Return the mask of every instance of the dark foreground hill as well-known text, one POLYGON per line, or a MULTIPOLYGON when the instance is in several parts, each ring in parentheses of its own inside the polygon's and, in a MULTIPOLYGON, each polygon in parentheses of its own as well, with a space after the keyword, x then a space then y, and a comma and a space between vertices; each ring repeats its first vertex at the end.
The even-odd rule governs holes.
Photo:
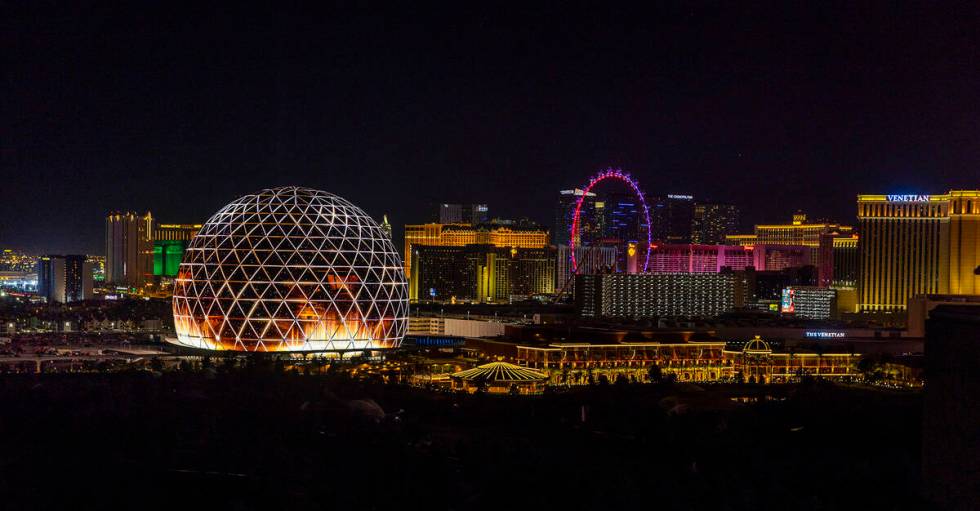
POLYGON ((339 376, 303 376, 244 371, 227 373, 195 372, 21 376, 0 377, 0 509, 492 509, 695 509, 732 510, 925 509, 917 494, 922 396, 912 393, 893 393, 812 383, 796 387, 706 387, 638 385, 606 385, 535 397, 436 394, 406 387, 358 382, 339 376))

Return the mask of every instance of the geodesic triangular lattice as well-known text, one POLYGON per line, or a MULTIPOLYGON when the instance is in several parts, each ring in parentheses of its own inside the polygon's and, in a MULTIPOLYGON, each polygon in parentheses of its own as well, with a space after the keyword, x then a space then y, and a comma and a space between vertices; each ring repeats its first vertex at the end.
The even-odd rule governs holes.
POLYGON ((358 350, 397 347, 407 330, 408 294, 401 258, 383 229, 362 210, 346 200, 326 192, 298 187, 281 187, 247 195, 225 206, 207 221, 186 250, 174 288, 173 308, 178 342, 199 348, 247 351, 289 351, 358 350))

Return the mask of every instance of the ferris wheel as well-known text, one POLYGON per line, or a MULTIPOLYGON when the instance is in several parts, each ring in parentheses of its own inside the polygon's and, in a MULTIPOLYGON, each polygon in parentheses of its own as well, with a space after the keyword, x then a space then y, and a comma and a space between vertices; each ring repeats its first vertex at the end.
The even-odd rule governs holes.
POLYGON ((601 182, 608 180, 617 180, 626 184, 641 202, 643 217, 646 223, 647 243, 643 268, 644 273, 648 270, 650 258, 650 252, 649 248, 652 244, 651 220, 648 207, 643 193, 640 189, 636 180, 620 169, 609 168, 592 177, 577 201, 570 231, 570 239, 569 244, 573 274, 577 273, 578 265, 575 254, 576 241, 579 237, 579 227, 582 207, 587 196, 594 187, 601 182))

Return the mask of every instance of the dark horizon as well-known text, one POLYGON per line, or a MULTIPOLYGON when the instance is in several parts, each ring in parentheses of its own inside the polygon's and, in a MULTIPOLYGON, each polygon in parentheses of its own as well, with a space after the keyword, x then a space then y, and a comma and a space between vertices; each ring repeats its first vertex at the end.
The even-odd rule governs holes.
POLYGON ((7 51, 1 148, 4 187, 0 210, 0 246, 40 252, 103 252, 104 214, 114 210, 149 211, 167 223, 201 223, 234 198, 264 188, 294 184, 326 190, 351 200, 377 219, 387 213, 398 239, 404 224, 428 220, 430 203, 487 202, 492 216, 530 218, 550 227, 558 190, 581 186, 598 170, 617 166, 634 175, 648 194, 683 193, 739 205, 743 226, 787 221, 795 210, 853 224, 857 193, 940 193, 959 188, 976 189, 980 178, 980 36, 977 4, 903 6, 842 4, 809 6, 659 6, 655 12, 531 7, 504 9, 468 6, 462 10, 377 10, 337 7, 324 14, 234 13, 217 8, 120 10, 87 6, 22 5, 10 7, 2 36, 7 51))

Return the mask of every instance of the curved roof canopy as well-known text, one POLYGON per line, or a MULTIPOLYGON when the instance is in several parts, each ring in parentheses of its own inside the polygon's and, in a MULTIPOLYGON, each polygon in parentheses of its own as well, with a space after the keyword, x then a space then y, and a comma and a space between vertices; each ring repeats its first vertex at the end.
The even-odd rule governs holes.
POLYGON ((743 348, 743 353, 768 354, 772 353, 772 350, 768 343, 761 339, 757 334, 754 338, 746 343, 743 348))
POLYGON ((488 383, 499 382, 531 382, 547 379, 547 375, 540 372, 505 362, 493 362, 487 364, 452 374, 451 377, 469 381, 478 381, 482 380, 488 383))

